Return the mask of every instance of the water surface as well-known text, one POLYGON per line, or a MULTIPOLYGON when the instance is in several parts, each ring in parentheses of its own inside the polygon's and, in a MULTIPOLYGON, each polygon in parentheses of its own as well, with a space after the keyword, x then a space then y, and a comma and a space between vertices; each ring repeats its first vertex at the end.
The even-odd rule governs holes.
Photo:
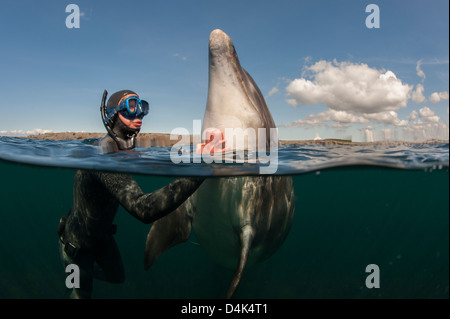
MULTIPOLYGON (((286 145, 279 149, 277 174, 293 176, 296 199, 294 223, 286 240, 280 249, 266 261, 247 268, 235 298, 449 298, 449 179, 448 168, 449 144, 388 145, 286 145), (380 269, 380 289, 368 289, 364 283, 369 274, 364 271, 368 264, 377 264, 380 269)), ((56 227, 61 216, 66 214, 72 205, 73 178, 76 168, 99 169, 131 173, 146 193, 164 186, 179 176, 221 176, 258 174, 258 164, 173 164, 170 160, 170 148, 138 148, 135 152, 103 156, 90 140, 78 141, 46 141, 0 137, 0 248, 2 252, 0 267, 0 298, 68 298, 64 270, 59 260, 56 227)), ((120 208, 115 221, 118 226, 116 240, 120 249, 126 273, 125 284, 116 285, 95 281, 93 298, 224 298, 234 272, 214 263, 197 243, 193 233, 190 241, 165 252, 149 271, 143 270, 143 253, 149 225, 143 225, 120 208)))

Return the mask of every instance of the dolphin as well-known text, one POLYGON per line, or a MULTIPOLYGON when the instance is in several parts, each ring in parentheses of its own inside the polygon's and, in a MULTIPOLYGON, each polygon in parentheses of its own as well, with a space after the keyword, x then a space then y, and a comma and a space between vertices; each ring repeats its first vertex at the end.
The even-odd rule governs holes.
MULTIPOLYGON (((217 262, 236 271, 225 298, 231 298, 239 285, 245 268, 270 256, 281 246, 289 232, 294 216, 294 192, 292 176, 259 175, 257 176, 222 177, 213 177, 206 179, 196 192, 176 210, 153 224, 147 236, 144 263, 147 270, 164 251, 189 239, 192 226, 201 247, 217 262)), ((209 43, 209 82, 208 95, 202 130, 204 132, 212 128, 225 132, 224 141, 230 140, 226 133, 228 128, 247 130, 267 129, 275 128, 274 120, 258 87, 252 78, 241 66, 231 38, 220 29, 211 32, 209 43)), ((270 134, 265 134, 266 146, 271 144, 270 134)), ((244 147, 248 148, 248 138, 244 147)))

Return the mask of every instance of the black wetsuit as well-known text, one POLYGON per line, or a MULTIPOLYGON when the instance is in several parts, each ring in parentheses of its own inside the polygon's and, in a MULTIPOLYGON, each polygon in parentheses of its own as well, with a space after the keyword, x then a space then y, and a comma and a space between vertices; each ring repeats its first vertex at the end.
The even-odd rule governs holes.
POLYGON ((119 204, 133 216, 144 223, 151 223, 173 211, 185 201, 203 183, 203 178, 180 178, 162 188, 151 193, 144 193, 136 182, 130 175, 96 171, 78 170, 75 175, 73 193, 74 204, 68 216, 62 218, 60 226, 60 253, 65 267, 69 264, 76 264, 80 270, 80 289, 74 288, 72 298, 90 298, 94 276, 99 279, 119 283, 124 281, 124 271, 119 251, 113 237, 115 230, 113 223, 119 204))

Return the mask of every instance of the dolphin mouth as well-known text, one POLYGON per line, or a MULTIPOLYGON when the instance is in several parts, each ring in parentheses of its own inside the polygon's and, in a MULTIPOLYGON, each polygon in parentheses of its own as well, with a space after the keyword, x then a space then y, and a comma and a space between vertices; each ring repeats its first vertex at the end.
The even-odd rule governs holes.
POLYGON ((232 39, 223 31, 219 29, 216 29, 211 32, 209 42, 209 54, 210 78, 211 76, 211 70, 217 71, 221 71, 225 77, 229 77, 235 75, 239 83, 244 83, 243 77, 239 60, 232 39))
POLYGON ((233 45, 231 39, 226 33, 219 29, 216 29, 211 32, 209 42, 209 48, 210 52, 213 56, 217 56, 229 53, 230 51, 230 46, 232 46, 233 45))

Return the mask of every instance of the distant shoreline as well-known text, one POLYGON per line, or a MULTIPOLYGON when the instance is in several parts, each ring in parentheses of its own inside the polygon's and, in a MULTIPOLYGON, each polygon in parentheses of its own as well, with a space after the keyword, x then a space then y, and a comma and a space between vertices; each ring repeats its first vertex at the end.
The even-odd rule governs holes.
MULTIPOLYGON (((280 140, 280 145, 307 144, 340 145, 374 145, 387 144, 392 145, 415 144, 447 143, 450 141, 438 140, 431 140, 423 142, 406 142, 402 141, 376 142, 354 142, 346 140, 334 139, 324 139, 320 140, 280 140)), ((74 140, 95 139, 102 138, 106 133, 71 132, 59 132, 57 133, 46 133, 28 136, 25 138, 36 139, 61 140, 74 140)), ((166 133, 140 133, 137 138, 138 147, 169 147, 174 145, 179 140, 170 140, 170 134, 166 133)), ((190 136, 191 142, 192 144, 192 136, 190 136)))

